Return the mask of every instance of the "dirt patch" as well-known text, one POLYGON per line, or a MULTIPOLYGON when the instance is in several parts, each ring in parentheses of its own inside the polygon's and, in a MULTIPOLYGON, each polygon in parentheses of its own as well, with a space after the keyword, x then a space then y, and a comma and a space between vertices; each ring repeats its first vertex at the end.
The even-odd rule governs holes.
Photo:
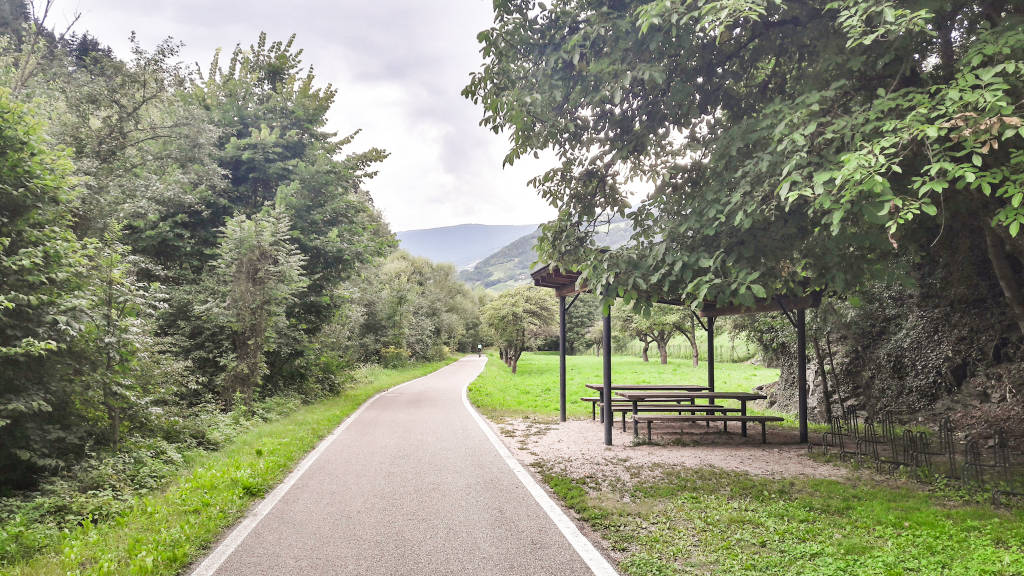
POLYGON ((524 419, 502 419, 495 425, 505 444, 524 465, 548 469, 574 477, 633 482, 658 478, 667 467, 715 468, 773 478, 806 477, 841 479, 849 477, 849 469, 813 460, 806 455, 806 446, 796 443, 796 431, 785 429, 769 430, 767 445, 760 444, 760 427, 751 427, 749 436, 745 438, 739 434, 739 424, 732 425, 729 432, 722 432, 720 424, 706 428, 703 424, 685 425, 682 435, 678 424, 655 429, 654 439, 657 444, 635 443, 630 424, 623 433, 619 421, 613 429, 613 446, 604 446, 602 424, 589 420, 572 420, 562 423, 524 419))

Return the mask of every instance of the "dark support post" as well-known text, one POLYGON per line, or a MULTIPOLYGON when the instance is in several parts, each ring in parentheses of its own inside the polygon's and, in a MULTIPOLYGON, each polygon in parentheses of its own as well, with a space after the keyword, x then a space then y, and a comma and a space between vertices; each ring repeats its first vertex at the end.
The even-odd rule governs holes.
MULTIPOLYGON (((716 320, 715 316, 708 316, 707 321, 708 349, 707 357, 708 377, 708 387, 710 392, 715 392, 715 375, 714 370, 715 366, 714 347, 714 328, 716 320)), ((715 398, 711 397, 708 400, 709 404, 715 404, 715 398)), ((710 421, 705 421, 706 427, 710 427, 710 421)))
POLYGON ((612 445, 612 438, 613 414, 611 410, 612 406, 611 375, 611 349, 612 345, 611 338, 611 312, 609 308, 608 314, 603 317, 603 386, 604 434, 604 441, 605 445, 612 445))
POLYGON ((559 320, 560 324, 559 337, 559 352, 560 356, 559 375, 559 379, 560 422, 566 422, 566 300, 564 296, 559 296, 559 320))
MULTIPOLYGON (((715 390, 715 376, 714 372, 715 362, 714 337, 714 329, 716 318, 714 317, 707 317, 707 324, 708 346, 707 358, 708 374, 708 385, 709 391, 714 392, 715 390)), ((711 403, 715 402, 712 398, 711 403)))
POLYGON ((806 331, 805 310, 801 308, 796 311, 797 345, 797 360, 798 364, 797 371, 799 418, 799 424, 800 442, 805 444, 808 440, 807 417, 807 403, 808 399, 807 382, 806 331))

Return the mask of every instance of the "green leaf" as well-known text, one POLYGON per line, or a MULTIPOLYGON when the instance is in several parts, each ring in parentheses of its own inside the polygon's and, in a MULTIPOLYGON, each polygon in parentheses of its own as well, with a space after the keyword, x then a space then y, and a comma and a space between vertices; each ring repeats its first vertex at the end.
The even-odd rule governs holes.
POLYGON ((759 298, 766 298, 767 294, 765 289, 761 286, 757 284, 751 284, 749 287, 755 296, 759 298))
POLYGON ((981 156, 977 154, 973 154, 972 157, 972 163, 976 166, 981 167, 982 163, 982 158, 981 156))
POLYGON ((1019 220, 1015 220, 1010 224, 1009 229, 1011 236, 1015 238, 1019 232, 1020 222, 1019 220))
POLYGON ((929 215, 933 216, 937 214, 937 208, 934 204, 928 203, 922 203, 921 206, 922 211, 929 215))

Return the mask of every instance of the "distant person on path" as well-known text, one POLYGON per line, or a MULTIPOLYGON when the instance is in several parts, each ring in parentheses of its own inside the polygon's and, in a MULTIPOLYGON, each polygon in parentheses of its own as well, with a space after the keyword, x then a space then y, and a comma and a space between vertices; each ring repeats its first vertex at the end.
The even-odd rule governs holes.
POLYGON ((482 344, 478 344, 477 348, 478 356, 479 357, 481 356, 482 348, 482 344))

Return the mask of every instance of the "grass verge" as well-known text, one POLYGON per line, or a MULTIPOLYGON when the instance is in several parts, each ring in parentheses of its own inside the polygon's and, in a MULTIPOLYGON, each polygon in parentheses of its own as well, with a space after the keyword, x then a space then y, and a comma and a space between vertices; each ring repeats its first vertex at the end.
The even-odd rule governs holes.
POLYGON ((736 576, 771 575, 938 575, 1024 575, 1024 510, 1004 511, 988 505, 953 503, 940 496, 911 488, 807 478, 769 479, 710 469, 684 469, 669 472, 659 480, 630 487, 597 487, 588 480, 543 472, 544 479, 563 502, 606 539, 612 549, 623 555, 619 567, 623 573, 639 576, 727 574, 736 576))
POLYGON ((67 532, 46 552, 24 563, 0 568, 3 574, 12 576, 105 575, 174 575, 202 555, 206 548, 241 517, 253 504, 281 481, 294 466, 345 418, 376 393, 431 372, 455 360, 413 365, 398 369, 368 368, 360 379, 361 383, 336 397, 302 407, 283 418, 257 426, 242 434, 221 450, 197 455, 186 466, 178 479, 162 490, 138 499, 127 512, 98 525, 87 522, 67 532))

